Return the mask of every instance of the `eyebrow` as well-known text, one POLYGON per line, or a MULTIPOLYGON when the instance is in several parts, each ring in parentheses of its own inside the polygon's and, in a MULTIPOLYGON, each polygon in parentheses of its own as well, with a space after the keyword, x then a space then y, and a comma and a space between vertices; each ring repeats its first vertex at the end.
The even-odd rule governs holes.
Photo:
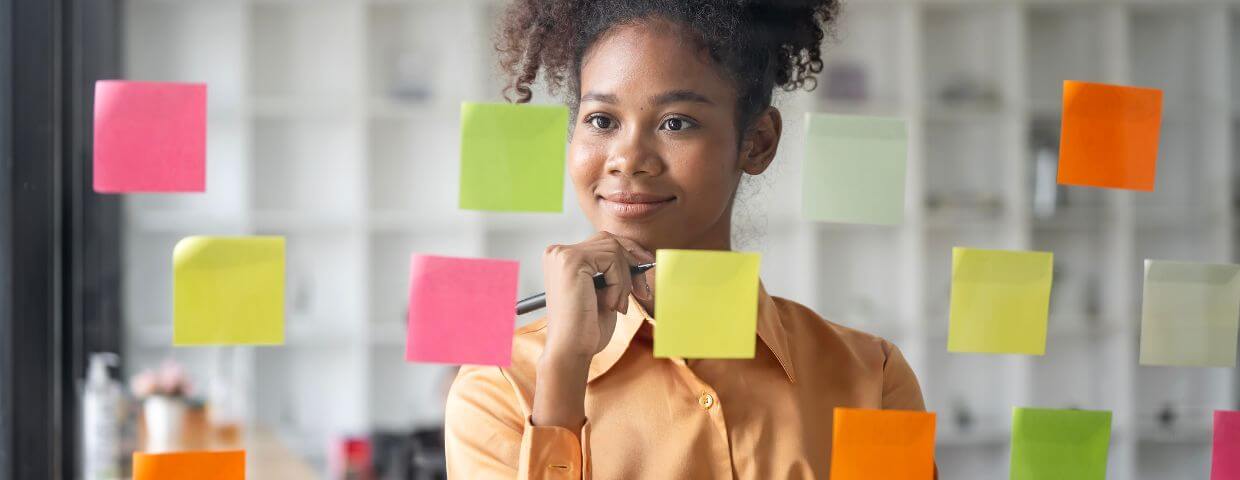
MULTIPOLYGON (((652 97, 650 104, 658 106, 674 103, 684 102, 701 103, 711 105, 715 104, 709 98, 696 92, 689 90, 673 90, 652 97)), ((581 102, 590 101, 596 101, 604 103, 615 104, 619 103, 618 97, 613 94, 593 92, 588 92, 583 94, 580 100, 581 102)))

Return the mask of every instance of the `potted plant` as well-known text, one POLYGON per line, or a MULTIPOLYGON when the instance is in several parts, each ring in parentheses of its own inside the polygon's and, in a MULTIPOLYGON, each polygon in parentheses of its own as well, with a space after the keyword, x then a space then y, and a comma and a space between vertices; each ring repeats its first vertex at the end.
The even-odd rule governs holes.
POLYGON ((146 427, 145 452, 162 452, 173 451, 178 448, 184 427, 188 404, 187 400, 191 387, 183 368, 173 360, 168 359, 157 370, 147 369, 131 378, 131 390, 143 405, 143 415, 146 427))

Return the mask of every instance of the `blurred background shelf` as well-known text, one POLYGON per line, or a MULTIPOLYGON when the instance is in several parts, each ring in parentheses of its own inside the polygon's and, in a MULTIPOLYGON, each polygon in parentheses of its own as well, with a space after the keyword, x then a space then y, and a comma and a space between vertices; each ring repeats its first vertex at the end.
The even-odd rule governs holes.
MULTIPOLYGON (((1145 258, 1237 262, 1240 228, 1240 0, 867 0, 846 2, 840 29, 826 46, 816 91, 776 94, 786 125, 778 159, 766 175, 745 181, 735 212, 736 247, 763 253, 762 280, 771 293, 801 301, 835 322, 882 335, 899 345, 920 376, 929 408, 939 413, 938 462, 945 478, 986 479, 1006 477, 1012 406, 1107 409, 1115 412, 1109 479, 1205 478, 1210 410, 1238 407, 1235 370, 1154 368, 1137 365, 1142 262, 1145 258), (900 116, 908 120, 910 154, 905 224, 894 228, 811 223, 801 220, 800 173, 806 112, 900 116), (1056 273, 1046 356, 1032 357, 949 354, 946 348, 952 246, 1054 251, 1056 273), (1163 89, 1166 105, 1155 193, 1122 192, 1055 185, 1064 79, 1149 86, 1163 89)), ((126 78, 209 82, 208 194, 126 196, 124 306, 127 365, 140 370, 172 356, 202 379, 220 347, 171 348, 171 251, 178 239, 195 234, 275 234, 288 236, 287 346, 240 348, 254 377, 250 412, 324 474, 329 442, 340 435, 437 425, 442 419, 442 390, 453 371, 449 366, 406 364, 403 359, 409 256, 414 253, 507 258, 521 261, 519 295, 543 291, 539 257, 547 244, 578 241, 592 232, 566 182, 563 214, 496 214, 458 210, 459 102, 502 100, 490 31, 504 4, 503 0, 232 0, 226 1, 136 0, 125 3, 126 78)), ((538 87, 535 103, 556 102, 538 87)))

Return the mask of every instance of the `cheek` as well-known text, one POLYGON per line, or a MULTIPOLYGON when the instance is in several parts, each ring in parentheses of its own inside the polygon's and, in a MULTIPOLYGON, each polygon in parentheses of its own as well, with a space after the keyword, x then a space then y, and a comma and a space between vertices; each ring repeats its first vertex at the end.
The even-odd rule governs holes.
POLYGON ((672 176, 691 199, 697 199, 693 202, 695 210, 708 210, 716 212, 726 207, 738 178, 735 149, 718 142, 703 142, 684 146, 683 151, 677 153, 676 158, 680 159, 671 170, 672 176))
POLYGON ((586 144, 582 142, 570 142, 567 154, 567 164, 568 172, 578 196, 587 195, 593 195, 593 187, 598 181, 602 171, 602 166, 605 161, 605 157, 597 146, 586 144))

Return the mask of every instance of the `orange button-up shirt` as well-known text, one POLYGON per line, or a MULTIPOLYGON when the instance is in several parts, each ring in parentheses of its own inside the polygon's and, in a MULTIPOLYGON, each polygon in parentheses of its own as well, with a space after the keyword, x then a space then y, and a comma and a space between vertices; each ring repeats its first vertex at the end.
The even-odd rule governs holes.
POLYGON ((918 380, 897 347, 881 338, 829 322, 798 303, 771 296, 760 286, 755 359, 702 359, 654 358, 651 333, 655 320, 631 297, 628 313, 619 317, 611 342, 591 360, 585 398, 586 423, 578 433, 558 426, 534 426, 531 421, 537 361, 546 340, 545 318, 516 330, 510 367, 470 366, 461 369, 449 393, 445 419, 447 468, 450 479, 638 479, 791 479, 828 478, 835 407, 925 410, 918 380))

